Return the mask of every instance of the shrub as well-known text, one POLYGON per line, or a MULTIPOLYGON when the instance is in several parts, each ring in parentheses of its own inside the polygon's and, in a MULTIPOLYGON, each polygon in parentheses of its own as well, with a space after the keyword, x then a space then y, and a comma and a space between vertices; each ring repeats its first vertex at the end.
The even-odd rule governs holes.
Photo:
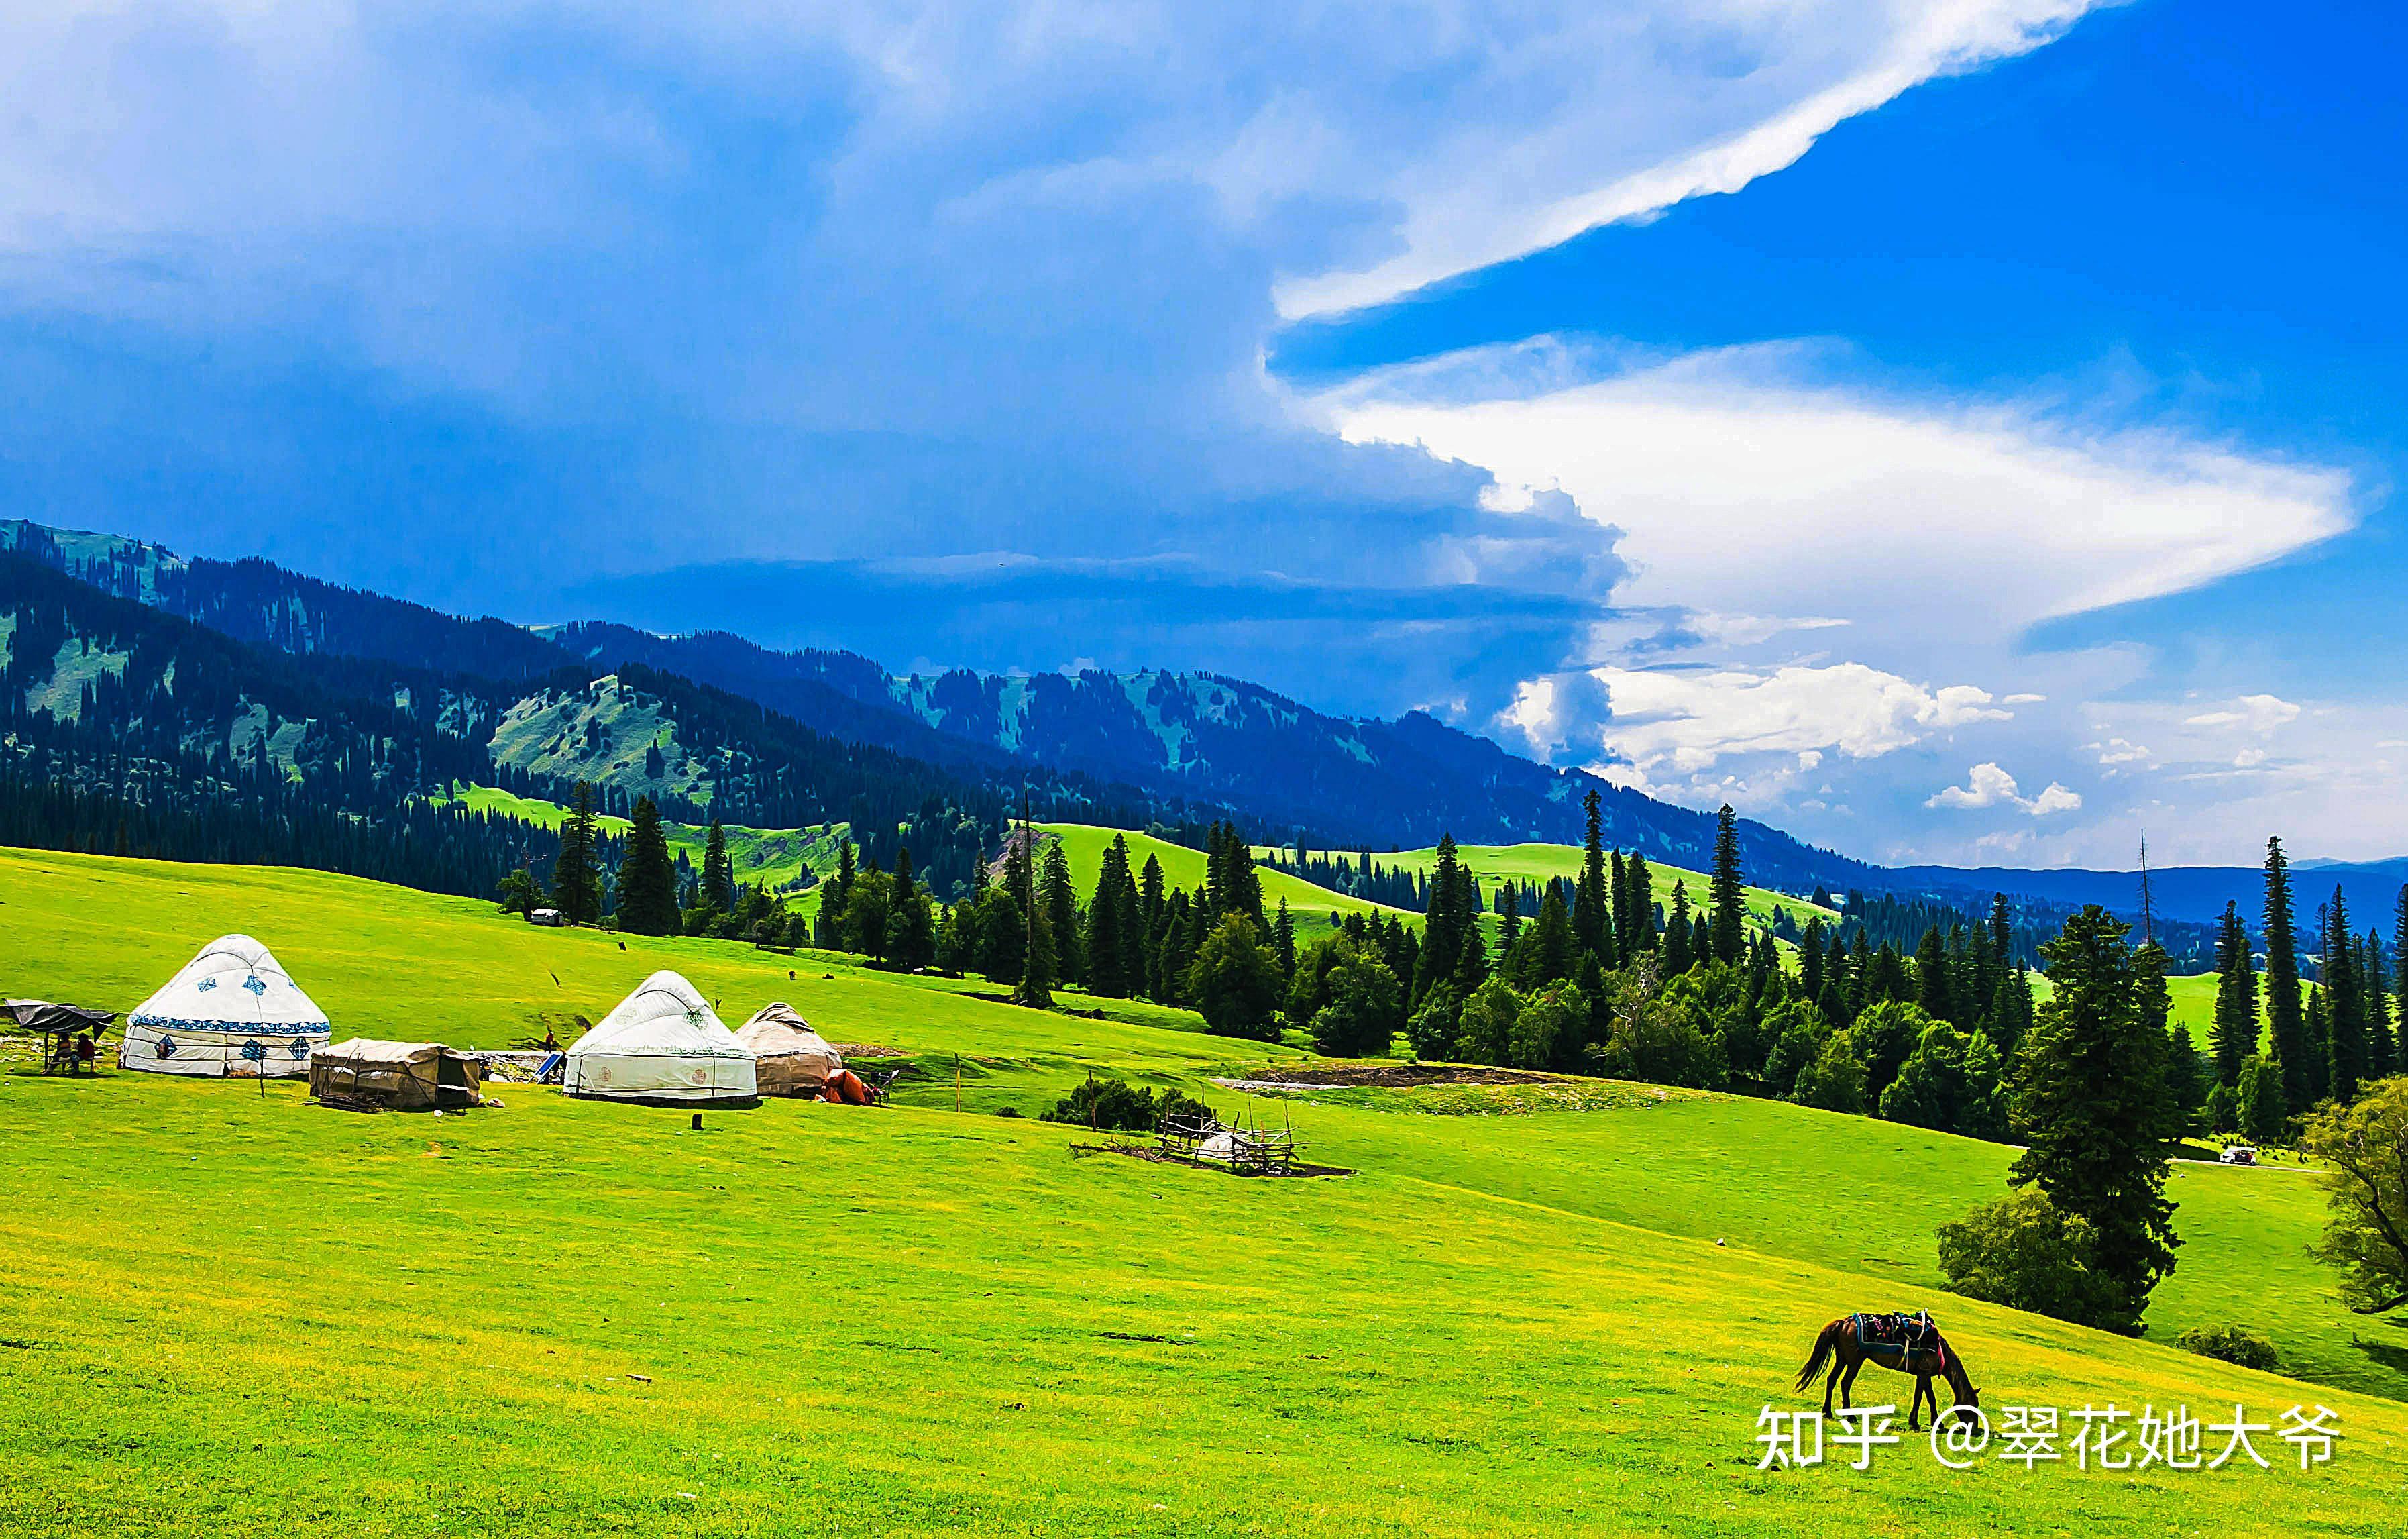
POLYGON ((995 1115, 1000 1117, 1019 1118, 1023 1115, 1016 1106, 1006 1105, 997 1109, 995 1115))
POLYGON ((1523 998, 1500 978, 1491 978, 1473 992, 1460 1013, 1460 1034, 1455 1054, 1460 1062, 1503 1065, 1510 1055, 1512 1028, 1522 1009, 1523 998))
POLYGON ((1441 983, 1431 986, 1423 1002, 1407 1022, 1406 1033, 1415 1058, 1424 1060, 1445 1059, 1451 1056, 1460 1029, 1461 1000, 1452 984, 1441 983))
POLYGON ((2188 1328, 2178 1334, 2174 1345, 2187 1351, 2240 1366, 2265 1371, 2275 1370, 2278 1355, 2270 1341, 2229 1324, 2188 1328))
POLYGON ((1965 1296, 2105 1329, 2127 1330, 2126 1304, 2114 1282, 2091 1271, 2095 1233, 2086 1220, 2059 1211, 2037 1187, 2025 1187, 1937 1229, 1940 1267, 1950 1289, 1965 1296))
POLYGON ((1824 1041, 1814 1059, 1799 1070, 1788 1099, 1797 1103, 1842 1113, 1863 1113, 1867 1103, 1867 1069, 1854 1049, 1851 1031, 1838 1031, 1824 1041))
POLYGON ((1589 1010, 1587 1000, 1576 985, 1564 983, 1548 985, 1525 1004, 1515 1017, 1509 1035, 1509 1055, 1514 1066, 1526 1069, 1546 1069, 1554 1063, 1560 1045, 1577 1044, 1585 1028, 1589 1010))
POLYGON ((1395 974, 1384 962, 1368 956, 1334 968, 1327 977, 1330 1002, 1315 1014, 1311 1024, 1316 1049, 1326 1056, 1353 1057, 1387 1053, 1401 1007, 1402 990, 1395 974))
POLYGON ((1175 1089, 1166 1088, 1159 1095, 1115 1079, 1101 1079, 1083 1082, 1051 1111, 1041 1114, 1041 1120, 1111 1131, 1154 1131, 1171 1116, 1211 1117, 1212 1109, 1175 1089))

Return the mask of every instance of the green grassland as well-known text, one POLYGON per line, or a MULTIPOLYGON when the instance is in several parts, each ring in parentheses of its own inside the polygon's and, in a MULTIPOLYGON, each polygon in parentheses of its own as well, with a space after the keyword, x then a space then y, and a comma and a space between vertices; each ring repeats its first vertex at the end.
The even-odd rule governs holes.
MULTIPOLYGON (((1502 846, 1459 845, 1458 857, 1481 877, 1485 900, 1493 904, 1495 894, 1505 879, 1542 882, 1553 877, 1577 880, 1585 856, 1579 846, 1535 842, 1502 846)), ((1770 927, 1776 908, 1786 908, 1799 928, 1817 913, 1828 923, 1838 919, 1836 912, 1798 898, 1750 885, 1744 889, 1748 917, 1758 926, 1770 927)), ((1653 899, 1669 912, 1675 885, 1684 885, 1693 908, 1705 908, 1711 879, 1706 873, 1649 861, 1653 899)), ((1433 847, 1382 855, 1374 852, 1374 860, 1390 868, 1426 872, 1436 867, 1437 850, 1433 847)))
MULTIPOLYGON (((1200 891, 1206 880, 1206 853, 1139 832, 1080 824, 1040 824, 1038 831, 1061 841, 1079 899, 1083 904, 1093 894, 1105 852, 1116 836, 1127 840, 1133 871, 1141 871, 1149 856, 1161 862, 1167 886, 1200 891)), ((1266 906, 1273 911, 1284 898, 1301 936, 1311 937, 1316 927, 1327 928, 1332 914, 1382 913, 1419 926, 1422 915, 1331 891, 1287 873, 1258 868, 1266 906)))
MULTIPOLYGON (((736 825, 723 825, 730 859, 738 882, 767 885, 772 892, 793 887, 807 871, 822 878, 838 868, 838 846, 849 833, 849 825, 838 823, 790 829, 775 829, 736 825)), ((506 815, 554 829, 567 816, 567 809, 556 802, 524 797, 494 787, 467 784, 457 789, 453 799, 471 810, 506 815)), ((664 821, 663 827, 673 858, 681 853, 698 871, 703 862, 709 827, 664 821)), ((597 820, 614 835, 624 836, 628 820, 607 815, 597 820)))
POLYGON ((2389 1343, 2359 1347, 2305 1247, 2320 1212, 2314 1180, 2292 1172, 2178 1168, 2182 1259, 2138 1343, 1934 1294, 1931 1226, 1998 1191, 2009 1149, 1742 1098, 1607 1086, 1570 1107, 1502 1090, 1486 1116, 1477 1093, 1244 1100, 1203 1076, 1270 1076, 1295 1054, 1202 1036, 1183 1013, 1124 1006, 1120 1020, 1021 1011, 950 985, 716 942, 538 930, 480 905, 322 874, 0 851, 0 989, 127 1008, 217 931, 241 928, 267 942, 347 1034, 513 1042, 566 1012, 595 1016, 650 970, 675 965, 734 1017, 786 996, 835 1040, 892 1044, 929 1069, 964 1055, 966 1115, 946 1073, 909 1081, 882 1112, 783 1101, 705 1119, 501 1086, 504 1107, 462 1117, 356 1116, 310 1106, 297 1086, 0 1072, 0 1285, 13 1303, 0 1351, 0 1532, 16 1533, 2311 1533, 2393 1532, 2408 1467, 2408 1376, 2389 1343), (1756 1409, 1806 1404, 1788 1386, 1816 1327, 1840 1312, 1932 1302, 1985 1389, 1985 1404, 2185 1402, 2203 1416, 2329 1404, 2348 1434, 2331 1465, 2307 1474, 2269 1437, 2270 1472, 1939 1471, 1918 1445, 1884 1451, 1871 1471, 1755 1472, 1756 1409), (1070 1150, 1091 1134, 981 1113, 1037 1109, 1092 1068, 1199 1090, 1225 1112, 1292 1118, 1312 1157, 1355 1170, 1345 1180, 1255 1182, 1070 1150), (2315 1385, 2224 1367, 2160 1345, 2183 1325, 2229 1318, 2259 1327, 2315 1385))

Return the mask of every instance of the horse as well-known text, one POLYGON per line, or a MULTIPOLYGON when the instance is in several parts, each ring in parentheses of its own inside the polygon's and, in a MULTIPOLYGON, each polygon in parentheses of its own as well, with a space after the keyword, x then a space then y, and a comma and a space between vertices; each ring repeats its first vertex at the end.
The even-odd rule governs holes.
POLYGON ((1910 1408, 1909 1430, 1920 1431, 1919 1414, 1924 1401, 1930 1401, 1936 1426, 1942 1415, 1932 1385, 1934 1375, 1944 1377, 1951 1387, 1955 1404, 1978 1410, 1979 1392, 1972 1385, 1961 1360, 1932 1323, 1914 1343, 1862 1342, 1856 1323, 1863 1316, 1851 1315, 1830 1321, 1817 1336, 1812 1354, 1799 1374, 1797 1388, 1803 1391, 1827 1373, 1824 1417, 1832 1416, 1832 1388, 1838 1388, 1842 1408, 1849 1407, 1852 1388, 1860 1368, 1869 1360, 1885 1368, 1913 1374, 1918 1382, 1910 1408))

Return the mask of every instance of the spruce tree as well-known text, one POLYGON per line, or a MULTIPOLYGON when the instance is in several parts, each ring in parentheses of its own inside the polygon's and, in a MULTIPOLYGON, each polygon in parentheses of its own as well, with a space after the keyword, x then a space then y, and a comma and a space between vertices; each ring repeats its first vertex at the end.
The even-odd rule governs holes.
POLYGON ((598 843, 595 786, 591 782, 580 781, 575 787, 570 813, 562 825, 559 854, 555 861, 552 892, 552 905, 573 925, 595 924, 601 916, 601 888, 596 849, 598 843))
POLYGON ((886 963, 908 972, 916 972, 937 959, 937 912, 930 906, 927 890, 911 875, 911 851, 908 845, 895 853, 895 878, 886 907, 886 963))
POLYGON ((1531 927, 1526 942, 1530 950, 1530 985, 1534 988, 1570 978, 1574 971, 1577 946, 1564 896, 1564 883, 1552 879, 1546 885, 1538 918, 1531 927))
POLYGON ((1427 894, 1421 964, 1408 983, 1409 1005, 1417 1005, 1436 984, 1446 981, 1461 950, 1464 931, 1474 921, 1471 914, 1460 908, 1463 891, 1456 846, 1450 832, 1443 832, 1436 850, 1435 864, 1427 894))
POLYGON ((1283 896, 1279 902, 1272 928, 1272 949, 1278 960, 1283 979, 1293 980, 1297 965, 1297 951, 1295 927, 1286 898, 1283 896))
POLYGON ((2093 904, 2069 918, 2063 932, 2042 948, 2054 991, 2038 1014, 2020 1057, 2016 1097, 2029 1143, 2010 1172, 2012 1185, 2038 1185, 2060 1212, 2087 1220, 2095 1236, 2090 1270, 2117 1291, 2117 1305, 2100 1324, 2136 1334, 2152 1289, 2174 1266, 2173 1205, 2162 1195, 2169 1170, 2162 1141, 2165 1037, 2146 1024, 2135 1000, 2133 957, 2125 942, 2130 928, 2093 904))
POLYGON ((677 876, 656 806, 649 796, 641 796, 634 804, 618 887, 617 917, 619 928, 631 933, 654 936, 679 933, 682 928, 676 889, 677 876))
POLYGON ((1689 971, 1695 960, 1691 950, 1692 933, 1684 882, 1676 879, 1670 915, 1662 940, 1662 975, 1667 978, 1678 976, 1689 971))
POLYGON ((1012 1001, 1026 1008, 1050 1009, 1053 1004, 1053 990, 1057 981, 1054 926, 1045 905, 1040 901, 1037 906, 1025 938, 1026 949, 1021 978, 1013 989, 1012 1001))
POLYGON ((2389 1078, 2401 1071, 2389 996, 2386 991, 2387 972, 2379 932, 2371 930, 2365 939, 2358 973, 2362 985, 2367 1032, 2367 1073, 2370 1080, 2389 1078))
POLYGON ((2258 1049, 2259 1020, 2258 982, 2248 936, 2234 904, 2229 901, 2219 929, 2217 947, 2218 983, 2210 1038, 2219 1084, 2237 1089, 2241 1067, 2258 1049))
POLYGON ((1615 850, 1610 854, 1610 903, 1614 956, 1604 959, 1610 969, 1627 966, 1636 960, 1635 930, 1630 905, 1628 874, 1621 851, 1615 850))
POLYGON ((2329 1059, 2329 1095, 2344 1104, 2355 1101, 2366 1073, 2367 1053, 2362 988, 2356 971, 2357 957, 2343 890, 2337 885, 2327 915, 2323 972, 2328 1001, 2329 1059))
POLYGON ((1083 951, 1087 959, 1086 986, 1091 993, 1109 998, 1125 997, 1132 991, 1132 983, 1125 971, 1122 927, 1125 916, 1120 886, 1128 880, 1125 841, 1117 837, 1105 852, 1088 911, 1083 951))
POLYGON ((1607 908, 1612 897, 1602 841, 1600 794, 1592 784, 1584 799, 1585 821, 1583 864, 1576 886, 1570 919, 1577 945, 1601 958, 1609 957, 1612 942, 1612 923, 1607 908))
POLYGON ((1627 863, 1628 918, 1617 930, 1625 954, 1625 965, 1636 960, 1638 953, 1655 950, 1657 943, 1651 871, 1642 855, 1634 849, 1627 863))
POLYGON ((1056 838, 1047 845, 1042 867, 1042 896, 1039 913, 1044 917, 1053 949, 1048 985, 1072 983, 1082 977, 1082 963, 1078 943, 1078 914, 1072 881, 1063 842, 1056 838))
POLYGON ((848 838, 838 843, 838 869, 821 887, 820 903, 814 926, 815 943, 824 948, 836 949, 843 945, 842 928, 856 875, 855 848, 848 838))
POLYGON ((1709 897, 1712 905, 1711 953, 1713 959, 1733 965, 1742 959, 1745 935, 1744 925, 1745 904, 1735 810, 1726 802, 1719 810, 1709 897))
POLYGON ((701 882, 703 902, 724 913, 732 912, 737 901, 731 861, 728 854, 724 830, 720 821, 715 817, 709 826, 701 882))
POLYGON ((1928 928, 1915 952, 1914 970, 1918 1005, 1934 1019, 1962 1025, 1954 1000, 1947 958, 1937 926, 1928 928))
POLYGON ((2287 873, 2288 866, 2279 838, 2269 838, 2264 882, 2264 912, 2266 1009, 2273 1055, 2280 1068, 2286 1110, 2294 1115, 2306 1112, 2315 1102, 2314 1084, 2322 1075, 2312 1062, 2301 1000, 2294 911, 2287 873))

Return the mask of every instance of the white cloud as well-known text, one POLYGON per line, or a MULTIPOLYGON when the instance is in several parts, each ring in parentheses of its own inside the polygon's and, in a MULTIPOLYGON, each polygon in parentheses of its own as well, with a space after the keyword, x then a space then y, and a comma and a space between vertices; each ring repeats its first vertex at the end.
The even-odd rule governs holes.
POLYGON ((2041 620, 2186 590, 2275 558, 2350 528, 2356 517, 2346 473, 2257 456, 2159 429, 2094 430, 2033 405, 1903 402, 1808 381, 1809 355, 1774 346, 1697 354, 1613 373, 1614 362, 1549 338, 1368 376, 1316 403, 1351 440, 1414 444, 1493 472, 1500 507, 1551 489, 1570 494, 1588 516, 1618 527, 1635 575, 1619 597, 1630 604, 1684 605, 1716 613, 1777 614, 1809 593, 1820 612, 1848 621, 1851 651, 1877 664, 1970 655, 1988 664, 2000 645, 2041 620))
POLYGON ((2298 719, 2302 708, 2268 693, 2242 697, 2226 709, 2191 715, 2185 719, 2185 726, 2206 727, 2239 726, 2260 736, 2270 735, 2277 728, 2298 719))
POLYGON ((2100 766, 2148 765, 2155 761, 2149 749, 2132 742, 2122 737, 2114 737, 2103 742, 2094 741, 2085 746, 2096 755, 2100 766))
POLYGON ((2045 695, 2034 693, 2022 692, 2006 695, 2003 698, 2003 703, 2010 705, 2018 705, 2042 703, 2048 698, 2045 695))
POLYGON ((1827 752, 1861 759, 1885 755, 1957 726, 2008 718, 1986 692, 1971 685, 1928 686, 1854 662, 1823 667, 1791 665, 1767 670, 1597 668, 1574 676, 1604 686, 1611 713, 1600 721, 1570 720, 1561 679, 1540 679, 1526 683, 1502 719, 1544 753, 1569 741, 1593 742, 1645 770, 1701 771, 1728 756, 1765 754, 1793 755, 1800 772, 1819 768, 1827 752))
POLYGON ((2021 797, 2015 778, 1994 761, 1972 766, 1966 786, 1948 786, 1926 800, 1926 807, 1968 810, 2002 806, 2014 808, 2037 818, 2080 810, 2081 795, 2054 781, 2035 798, 2021 797))
POLYGON ((1489 104, 1511 125, 1536 106, 1555 109, 1543 134, 1458 131, 1376 169, 1367 191, 1403 209, 1402 249, 1369 266, 1286 280, 1278 290, 1279 308, 1289 317, 1380 304, 1431 282, 1552 246, 1603 224, 1643 220, 1695 195, 1731 193, 1799 159, 1822 134, 1928 79, 2027 51, 2051 39, 2094 7, 2096 0, 1940 0, 1923 6, 1708 5, 1633 17, 1626 7, 1598 7, 1585 32, 1629 39, 1682 35, 1743 59, 1748 66, 1695 80, 1678 99, 1616 100, 1630 82, 1614 72, 1567 79, 1563 65, 1594 70, 1594 54, 1559 36, 1554 59, 1536 45, 1518 50, 1519 76, 1489 104), (1599 143, 1613 143, 1621 153, 1599 156, 1599 143))

